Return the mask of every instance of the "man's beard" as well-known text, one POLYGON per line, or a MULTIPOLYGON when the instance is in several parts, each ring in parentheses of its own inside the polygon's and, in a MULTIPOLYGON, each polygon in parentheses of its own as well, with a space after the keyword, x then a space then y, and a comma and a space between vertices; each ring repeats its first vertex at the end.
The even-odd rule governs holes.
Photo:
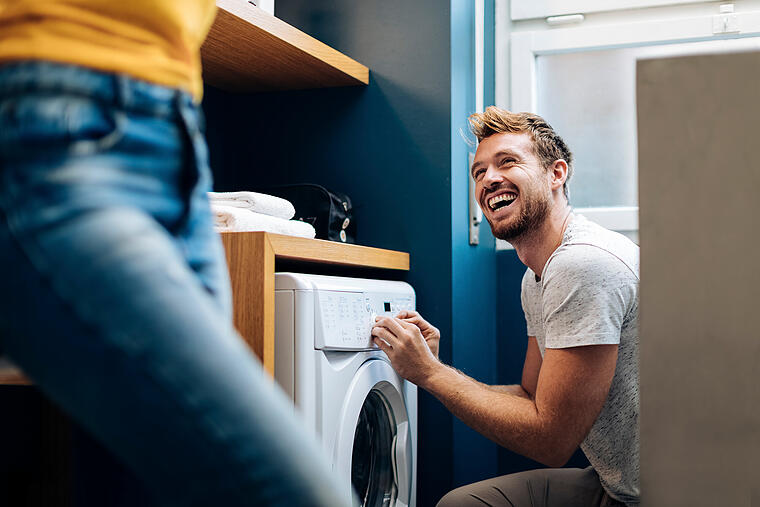
POLYGON ((549 213, 550 205, 550 197, 547 191, 539 187, 535 186, 520 193, 522 207, 518 216, 514 219, 508 222, 502 222, 494 223, 489 220, 494 237, 510 242, 514 241, 528 232, 538 229, 546 219, 549 213))

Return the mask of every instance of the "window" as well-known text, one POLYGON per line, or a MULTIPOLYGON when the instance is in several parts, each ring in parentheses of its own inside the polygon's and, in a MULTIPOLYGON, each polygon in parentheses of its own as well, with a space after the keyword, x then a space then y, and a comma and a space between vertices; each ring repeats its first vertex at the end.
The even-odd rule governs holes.
MULTIPOLYGON (((610 3, 591 0, 562 1, 541 0, 535 2, 513 1, 510 13, 505 4, 497 4, 496 51, 496 101, 498 105, 517 111, 533 111, 545 117, 564 138, 575 155, 574 174, 569 186, 571 203, 577 211, 611 229, 626 232, 636 240, 638 223, 635 69, 637 59, 760 49, 760 0, 741 3, 742 10, 705 3, 601 12, 596 12, 610 3), (552 20, 553 26, 543 19, 525 19, 530 16, 561 16, 571 12, 576 15, 552 20)), ((678 2, 674 0, 626 0, 615 5, 627 7, 678 2)))

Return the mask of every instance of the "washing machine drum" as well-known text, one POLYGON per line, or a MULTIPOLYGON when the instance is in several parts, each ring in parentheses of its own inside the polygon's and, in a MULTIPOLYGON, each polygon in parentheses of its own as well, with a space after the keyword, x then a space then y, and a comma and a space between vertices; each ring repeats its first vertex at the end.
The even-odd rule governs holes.
POLYGON ((393 472, 393 456, 395 433, 395 426, 390 419, 390 415, 384 401, 378 391, 372 390, 368 396, 361 410, 355 434, 352 456, 351 482, 363 505, 370 507, 390 506, 397 495, 397 488, 393 472))
POLYGON ((356 422, 352 433, 353 441, 350 462, 350 472, 351 482, 362 507, 400 507, 409 505, 411 493, 412 447, 408 416, 402 394, 401 382, 387 363, 381 360, 373 360, 364 364, 357 373, 353 387, 353 401, 346 404, 355 408, 347 410, 354 416, 348 419, 356 422))

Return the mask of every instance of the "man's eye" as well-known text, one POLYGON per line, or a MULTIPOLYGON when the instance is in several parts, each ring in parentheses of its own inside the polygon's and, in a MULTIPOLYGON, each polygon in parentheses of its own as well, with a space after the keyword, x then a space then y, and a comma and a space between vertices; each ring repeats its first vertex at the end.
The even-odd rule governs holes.
POLYGON ((505 158, 500 162, 500 166, 503 166, 508 165, 514 162, 514 159, 512 158, 505 158))
POLYGON ((473 178, 476 180, 478 180, 482 177, 485 172, 485 170, 481 169, 476 169, 473 174, 473 178))

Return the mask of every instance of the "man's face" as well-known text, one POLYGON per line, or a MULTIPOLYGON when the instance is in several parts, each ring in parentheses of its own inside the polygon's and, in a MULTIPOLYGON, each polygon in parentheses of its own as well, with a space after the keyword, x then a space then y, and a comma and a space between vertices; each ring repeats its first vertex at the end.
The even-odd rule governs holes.
POLYGON ((500 133, 487 137, 479 143, 474 160, 471 173, 476 183, 476 197, 485 217, 490 224, 495 237, 509 241, 519 238, 523 234, 540 226, 547 217, 551 204, 551 192, 546 169, 542 165, 533 151, 532 140, 529 133, 500 133))

